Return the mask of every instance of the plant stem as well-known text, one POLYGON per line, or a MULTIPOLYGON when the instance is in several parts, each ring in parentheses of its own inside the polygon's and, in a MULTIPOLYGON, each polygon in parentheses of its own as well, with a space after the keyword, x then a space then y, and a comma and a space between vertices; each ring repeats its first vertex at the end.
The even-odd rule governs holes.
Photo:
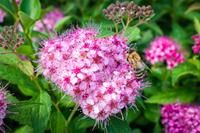
POLYGON ((115 28, 117 34, 118 32, 118 25, 119 24, 115 23, 115 28))
POLYGON ((57 111, 60 112, 60 110, 57 104, 52 101, 53 104, 57 111))
POLYGON ((46 25, 43 20, 42 18, 41 21, 41 22, 43 26, 45 31, 48 35, 50 38, 50 33, 46 25))
POLYGON ((126 24, 124 28, 124 31, 126 31, 127 27, 128 27, 130 22, 131 22, 130 19, 130 17, 128 16, 126 24))
POLYGON ((138 27, 140 25, 145 23, 146 21, 143 19, 139 20, 139 22, 135 25, 134 26, 134 27, 138 27))
POLYGON ((38 80, 36 76, 35 78, 34 76, 33 81, 37 87, 40 92, 42 89, 39 83, 38 84, 38 80))
POLYGON ((68 127, 68 125, 73 117, 79 106, 77 105, 75 105, 67 120, 67 124, 66 127, 68 127))
POLYGON ((0 54, 18 54, 15 52, 0 52, 0 54))
POLYGON ((59 99, 61 100, 57 101, 56 105, 58 106, 59 105, 61 101, 66 95, 64 95, 59 99))
MULTIPOLYGON (((16 9, 16 16, 18 17, 15 17, 16 21, 16 23, 20 23, 20 25, 21 25, 25 35, 29 42, 29 44, 30 42, 33 49, 32 43, 32 40, 30 36, 29 37, 29 32, 27 31, 26 30, 21 20, 20 19, 19 15, 18 14, 19 8, 16 2, 16 0, 12 0, 13 3, 16 9)), ((17 25, 16 24, 16 26, 17 26, 17 25)))
POLYGON ((123 19, 121 19, 121 22, 124 29, 125 27, 125 25, 123 19))

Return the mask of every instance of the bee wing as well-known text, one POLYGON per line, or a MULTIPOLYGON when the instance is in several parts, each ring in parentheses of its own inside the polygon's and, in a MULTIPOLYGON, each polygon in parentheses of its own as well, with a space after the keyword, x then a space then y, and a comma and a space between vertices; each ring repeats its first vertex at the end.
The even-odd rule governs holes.
POLYGON ((152 72, 150 68, 142 61, 143 66, 151 72, 152 72))

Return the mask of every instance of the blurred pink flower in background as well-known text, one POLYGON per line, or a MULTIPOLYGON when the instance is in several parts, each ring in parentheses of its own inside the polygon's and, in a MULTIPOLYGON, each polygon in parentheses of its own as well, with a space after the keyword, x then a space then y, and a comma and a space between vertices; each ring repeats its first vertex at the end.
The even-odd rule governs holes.
POLYGON ((165 133, 200 133, 200 106, 196 106, 194 105, 175 103, 177 104, 172 104, 164 105, 161 110, 162 122, 165 128, 165 133))
POLYGON ((16 0, 16 3, 19 5, 21 1, 22 0, 16 0))
POLYGON ((7 109, 7 108, 6 93, 3 87, 2 89, 1 87, 0 92, 0 131, 4 132, 3 123, 3 119, 5 118, 7 109))
POLYGON ((164 36, 160 36, 162 37, 157 37, 156 39, 151 42, 150 47, 151 48, 147 48, 145 51, 147 61, 148 61, 152 64, 154 64, 158 62, 161 62, 166 61, 167 65, 167 68, 170 69, 174 68, 176 65, 184 61, 184 57, 182 53, 180 52, 181 50, 181 48, 179 44, 178 44, 173 40, 168 37, 164 36))
POLYGON ((94 38, 98 33, 97 29, 91 28, 78 28, 70 32, 63 36, 43 42, 43 47, 40 52, 39 57, 39 61, 43 69, 43 73, 45 77, 51 79, 55 83, 66 93, 72 96, 77 103, 81 107, 84 114, 98 121, 102 121, 106 119, 110 116, 119 112, 121 112, 121 109, 130 105, 134 105, 135 99, 139 94, 139 90, 144 86, 142 82, 135 79, 135 76, 130 65, 126 60, 127 46, 125 40, 116 35, 104 38, 94 38))
POLYGON ((58 9, 53 9, 55 10, 51 11, 45 15, 42 19, 44 23, 44 25, 41 20, 37 21, 35 25, 35 30, 41 31, 42 32, 46 32, 45 25, 46 27, 49 32, 55 31, 54 30, 55 26, 57 22, 63 18, 64 18, 64 16, 63 12, 58 9))
POLYGON ((194 35, 193 34, 192 39, 193 39, 195 44, 194 45, 192 48, 195 55, 196 54, 200 54, 200 35, 198 34, 194 35))
POLYGON ((0 22, 1 24, 4 20, 4 16, 5 18, 6 14, 1 8, 0 10, 0 22))

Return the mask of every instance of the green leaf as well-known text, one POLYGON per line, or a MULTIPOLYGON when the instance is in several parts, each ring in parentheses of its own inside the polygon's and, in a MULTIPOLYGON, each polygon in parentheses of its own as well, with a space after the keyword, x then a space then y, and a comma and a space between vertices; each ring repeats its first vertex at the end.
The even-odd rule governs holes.
POLYGON ((188 59, 188 62, 196 66, 197 69, 200 70, 200 60, 196 58, 192 58, 194 59, 188 59))
POLYGON ((16 103, 20 101, 14 96, 8 92, 6 94, 6 99, 8 103, 16 103))
POLYGON ((199 35, 200 33, 200 21, 196 18, 194 18, 194 24, 195 30, 196 30, 199 35))
POLYGON ((72 17, 71 16, 67 16, 65 17, 58 22, 56 23, 55 27, 56 31, 57 31, 61 30, 64 26, 70 23, 72 17))
POLYGON ((31 125, 33 128, 35 132, 39 133, 43 133, 45 129, 50 116, 51 108, 51 100, 50 96, 45 92, 43 91, 34 99, 32 100, 35 102, 37 102, 42 104, 41 106, 31 109, 31 125))
POLYGON ((35 95, 38 91, 36 88, 37 88, 33 82, 32 82, 28 76, 23 73, 18 69, 14 67, 8 65, 2 64, 0 62, 0 79, 3 79, 8 81, 13 84, 17 85, 20 90, 24 95, 31 96, 35 95))
POLYGON ((129 109, 128 112, 127 120, 128 122, 129 123, 137 119, 137 118, 141 113, 141 112, 137 110, 129 109))
POLYGON ((162 129, 159 122, 157 122, 153 130, 153 133, 162 133, 162 129))
POLYGON ((116 33, 110 30, 103 30, 95 37, 98 38, 102 38, 111 36, 115 34, 116 33))
POLYGON ((198 11, 192 11, 188 13, 183 15, 183 17, 189 20, 193 21, 195 17, 200 20, 200 15, 198 11))
POLYGON ((187 14, 191 12, 192 11, 196 10, 200 10, 200 3, 195 3, 191 5, 190 5, 186 11, 185 14, 187 14))
POLYGON ((22 61, 24 62, 19 62, 17 66, 18 66, 19 69, 27 75, 31 77, 32 76, 34 76, 34 69, 30 61, 22 61))
POLYGON ((161 28, 155 23, 149 23, 145 25, 150 28, 150 29, 154 31, 159 35, 163 35, 163 32, 161 28))
POLYGON ((151 69, 152 75, 158 79, 161 80, 166 80, 170 75, 170 70, 169 72, 166 68, 162 67, 158 67, 154 65, 151 69))
POLYGON ((41 39, 41 40, 48 39, 48 35, 44 33, 37 31, 31 31, 31 37, 34 38, 35 37, 41 39))
POLYGON ((183 62, 185 63, 182 63, 178 65, 173 69, 172 74, 172 85, 174 85, 178 82, 180 78, 187 75, 191 75, 195 76, 200 77, 200 70, 198 70, 196 66, 194 64, 187 62, 183 62))
POLYGON ((53 93, 57 101, 58 103, 59 101, 59 106, 64 107, 74 107, 75 105, 75 104, 71 96, 67 95, 62 91, 57 87, 59 86, 55 86, 57 85, 51 83, 50 85, 53 90, 54 90, 53 93))
POLYGON ((140 33, 140 29, 136 27, 128 27, 125 32, 123 36, 128 38, 128 42, 130 43, 130 42, 139 40, 141 37, 140 33))
POLYGON ((187 37, 188 39, 188 34, 185 29, 178 24, 177 23, 173 23, 172 28, 173 29, 172 34, 173 38, 177 41, 182 44, 188 45, 187 42, 188 44, 188 40, 187 37))
POLYGON ((25 101, 19 101, 14 103, 9 106, 8 107, 8 111, 11 112, 16 112, 16 114, 12 114, 12 113, 7 115, 7 117, 13 120, 17 121, 22 124, 27 124, 32 125, 28 123, 32 123, 29 121, 31 118, 30 113, 32 108, 36 108, 37 106, 37 108, 43 104, 39 103, 35 103, 35 102, 31 100, 27 100, 25 101))
POLYGON ((17 53, 19 53, 27 56, 31 58, 34 58, 34 51, 30 45, 22 44, 24 45, 22 45, 16 49, 17 53))
POLYGON ((142 133, 142 131, 138 128, 136 128, 132 130, 132 133, 142 133))
POLYGON ((88 118, 82 119, 84 117, 80 115, 78 116, 73 119, 72 120, 69 124, 68 128, 67 129, 68 132, 71 133, 87 133, 87 128, 94 126, 95 122, 93 119, 88 118))
POLYGON ((66 123, 65 118, 61 112, 55 111, 51 114, 50 120, 50 124, 51 132, 54 133, 64 133, 65 129, 65 121, 66 123))
POLYGON ((160 109, 158 105, 150 105, 148 104, 145 109, 144 112, 144 114, 145 118, 152 122, 156 122, 155 123, 159 121, 160 115, 160 109))
POLYGON ((0 53, 7 53, 9 54, 1 54, 0 59, 0 63, 6 64, 16 67, 22 71, 24 73, 29 76, 33 76, 34 74, 34 68, 31 62, 27 60, 22 60, 15 54, 9 53, 11 51, 6 50, 1 47, 0 48, 0 53))
POLYGON ((21 127, 17 129, 14 133, 34 133, 32 128, 31 127, 26 125, 26 126, 21 127))
POLYGON ((17 113, 9 115, 9 118, 19 122, 21 124, 26 124, 33 128, 34 132, 37 133, 43 133, 47 125, 48 120, 49 120, 51 109, 51 99, 47 92, 41 91, 41 92, 30 100, 21 102, 14 107, 13 106, 10 110, 13 112, 17 112, 17 113), (26 103, 28 104, 25 104, 26 103))
POLYGON ((35 21, 31 18, 25 13, 21 11, 19 11, 18 14, 23 26, 24 28, 25 26, 25 32, 28 32, 29 28, 33 25, 35 21))
POLYGON ((160 92, 154 95, 147 100, 146 101, 147 103, 158 104, 162 104, 173 103, 178 102, 189 103, 194 100, 197 95, 196 91, 195 91, 191 89, 167 89, 166 91, 162 92, 160 92))
POLYGON ((4 10, 15 18, 16 18, 15 11, 13 4, 8 0, 0 0, 0 8, 4 9, 4 10))
POLYGON ((109 133, 132 133, 132 131, 127 122, 128 121, 124 121, 116 118, 111 118, 111 121, 110 119, 109 124, 107 128, 109 133))
POLYGON ((20 7, 20 10, 28 15, 31 19, 36 20, 38 20, 41 16, 41 5, 39 0, 22 0, 20 7))

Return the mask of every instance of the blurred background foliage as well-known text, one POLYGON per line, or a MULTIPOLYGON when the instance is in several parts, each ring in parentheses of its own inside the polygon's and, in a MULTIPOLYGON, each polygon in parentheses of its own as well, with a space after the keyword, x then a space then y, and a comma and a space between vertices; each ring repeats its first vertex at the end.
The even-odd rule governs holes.
MULTIPOLYGON (((36 37, 43 41, 49 36, 45 33, 37 32, 33 30, 34 23, 42 17, 47 12, 55 8, 59 8, 65 13, 65 18, 58 22, 56 25, 55 31, 59 34, 74 26, 85 26, 89 22, 98 24, 102 29, 113 28, 114 26, 112 22, 105 19, 101 11, 110 4, 115 2, 115 0, 39 0, 22 0, 20 7, 17 9, 13 1, 5 0, 0 0, 0 7, 8 13, 3 23, 0 24, 1 28, 4 26, 12 25, 18 20, 22 26, 24 31, 20 33, 25 37, 25 42, 17 50, 18 54, 27 56, 30 60, 21 60, 18 55, 13 54, 0 54, 0 78, 3 84, 9 82, 8 93, 8 100, 10 103, 8 116, 4 121, 7 132, 22 133, 40 133, 45 132, 60 133, 64 132, 73 133, 81 133, 92 132, 96 133, 105 131, 104 127, 98 126, 93 128, 95 121, 86 117, 79 111, 73 113, 73 107, 75 106, 70 97, 65 95, 56 88, 57 87, 33 70, 37 67, 35 52, 36 54, 40 45, 36 42, 32 42, 32 38, 36 37), (72 113, 76 114, 71 118, 72 113)), ((165 35, 173 38, 182 45, 186 53, 187 61, 179 65, 172 70, 167 70, 165 64, 159 63, 150 67, 151 69, 148 78, 152 85, 142 91, 142 97, 138 98, 136 103, 137 107, 130 108, 123 111, 124 121, 117 118, 111 118, 107 126, 106 130, 110 133, 160 133, 164 131, 160 120, 160 108, 163 104, 176 102, 191 103, 199 103, 200 85, 200 61, 198 56, 194 56, 191 48, 193 44, 191 36, 197 33, 200 28, 199 19, 200 21, 200 3, 196 0, 133 0, 140 5, 151 5, 154 10, 155 14, 150 22, 140 26, 140 32, 137 33, 139 37, 132 43, 137 43, 136 48, 139 53, 144 57, 144 50, 155 37, 165 35)), ((0 47, 0 52, 9 52, 8 51, 0 47)))

